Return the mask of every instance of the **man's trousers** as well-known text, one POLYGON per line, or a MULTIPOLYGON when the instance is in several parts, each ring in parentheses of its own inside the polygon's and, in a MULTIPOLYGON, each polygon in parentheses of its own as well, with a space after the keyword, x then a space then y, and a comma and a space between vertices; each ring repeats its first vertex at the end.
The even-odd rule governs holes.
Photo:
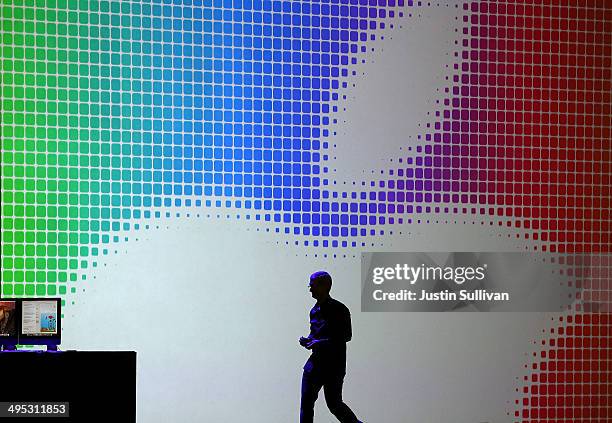
POLYGON ((314 415, 314 407, 319 391, 323 388, 327 406, 332 414, 342 423, 358 423, 359 421, 355 415, 347 405, 342 401, 342 390, 344 378, 344 372, 338 372, 322 371, 313 366, 306 366, 302 377, 301 394, 300 423, 312 423, 314 415))

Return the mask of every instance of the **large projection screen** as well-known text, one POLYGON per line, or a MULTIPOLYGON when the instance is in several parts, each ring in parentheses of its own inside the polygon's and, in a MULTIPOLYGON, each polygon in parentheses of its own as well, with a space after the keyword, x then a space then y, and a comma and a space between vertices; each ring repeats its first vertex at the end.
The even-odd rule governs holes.
MULTIPOLYGON (((611 361, 610 262, 612 7, 607 0, 440 1, 366 0, 295 1, 215 0, 171 1, 5 0, 1 7, 2 298, 59 297, 63 299, 62 349, 138 351, 137 422, 283 422, 298 421, 302 367, 309 354, 296 341, 308 333, 308 314, 314 302, 308 291, 308 275, 323 268, 333 276, 332 294, 352 311, 353 339, 349 342, 344 397, 362 420, 393 423, 590 422, 610 420, 611 361), (563 312, 502 313, 468 312, 367 312, 361 310, 362 252, 451 252, 455 251, 598 255, 597 281, 588 287, 603 307, 595 311, 572 306, 563 312)), ((315 410, 318 422, 335 422, 321 394, 315 410)))

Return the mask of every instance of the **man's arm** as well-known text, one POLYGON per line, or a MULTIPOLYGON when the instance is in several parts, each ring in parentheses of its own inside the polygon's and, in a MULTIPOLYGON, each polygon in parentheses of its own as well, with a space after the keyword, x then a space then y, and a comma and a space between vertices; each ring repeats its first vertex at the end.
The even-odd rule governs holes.
POLYGON ((345 307, 342 313, 341 324, 341 331, 344 342, 349 342, 352 338, 352 331, 350 311, 346 308, 345 307))

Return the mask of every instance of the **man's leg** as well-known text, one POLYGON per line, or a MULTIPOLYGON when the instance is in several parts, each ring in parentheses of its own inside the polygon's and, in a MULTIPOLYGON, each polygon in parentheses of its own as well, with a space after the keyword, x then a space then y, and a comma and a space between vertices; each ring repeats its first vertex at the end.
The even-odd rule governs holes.
POLYGON ((326 403, 331 413, 342 423, 359 423, 359 421, 355 415, 347 405, 342 401, 342 390, 344 375, 334 375, 326 378, 324 385, 324 392, 326 403))
POLYGON ((300 423, 313 423, 314 413, 314 406, 320 390, 322 386, 321 376, 318 372, 311 370, 304 370, 302 379, 301 392, 300 419, 300 423))

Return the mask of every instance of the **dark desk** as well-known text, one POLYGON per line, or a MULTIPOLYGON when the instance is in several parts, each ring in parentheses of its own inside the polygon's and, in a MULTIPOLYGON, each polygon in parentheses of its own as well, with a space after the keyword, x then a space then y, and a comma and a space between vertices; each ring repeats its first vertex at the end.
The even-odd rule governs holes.
POLYGON ((8 421, 22 422, 31 421, 40 423, 51 422, 64 422, 77 423, 93 421, 126 422, 136 422, 136 352, 82 352, 78 351, 56 352, 42 352, 21 351, 17 352, 0 352, 0 402, 69 402, 69 417, 40 417, 30 418, 22 417, 11 419, 0 418, 1 422, 8 421))

